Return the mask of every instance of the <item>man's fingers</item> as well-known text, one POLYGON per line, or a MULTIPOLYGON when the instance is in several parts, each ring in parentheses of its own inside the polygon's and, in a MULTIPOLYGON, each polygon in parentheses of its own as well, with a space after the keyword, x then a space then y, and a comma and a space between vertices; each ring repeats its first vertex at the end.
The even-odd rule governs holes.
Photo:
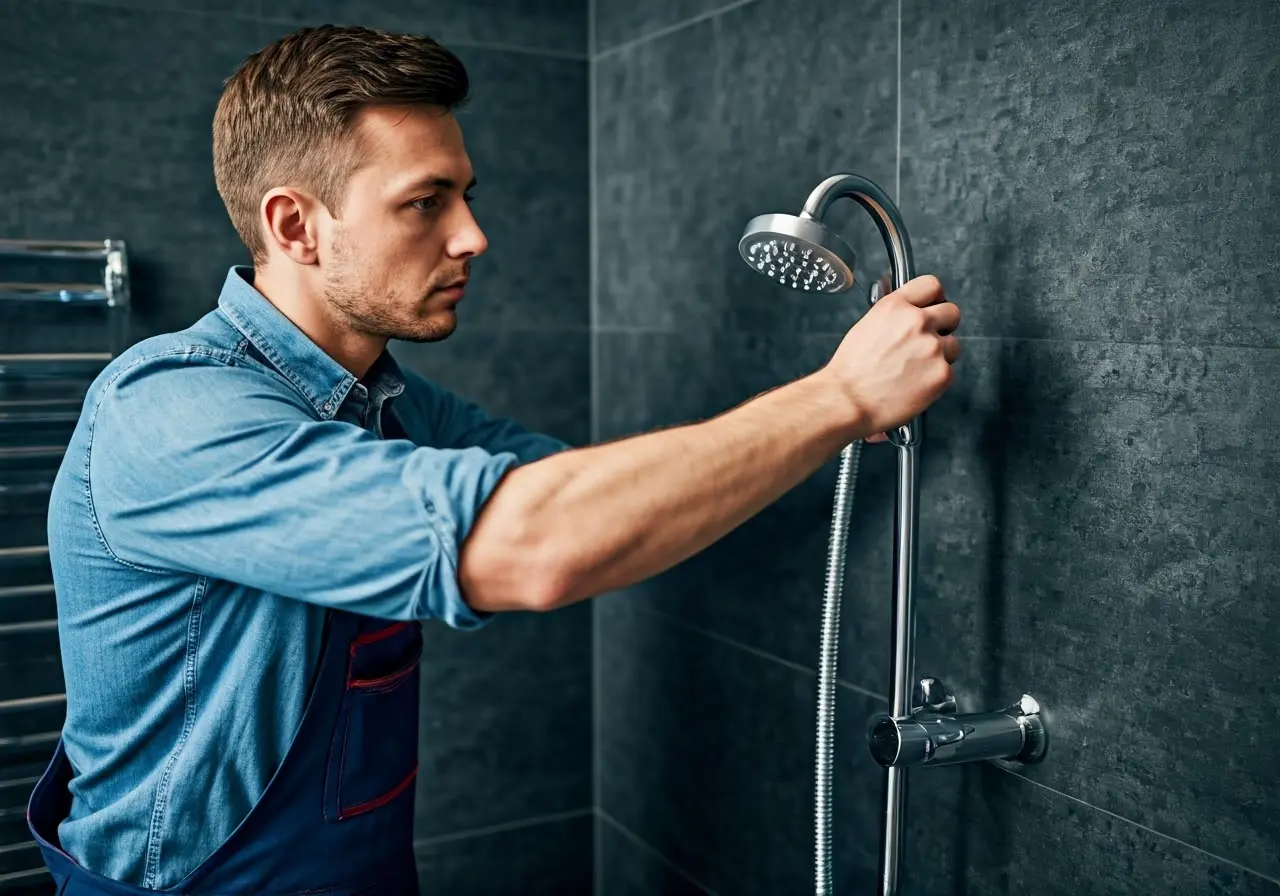
POLYGON ((935 275, 922 275, 909 281, 894 293, 917 307, 927 307, 945 301, 945 294, 941 283, 935 275))

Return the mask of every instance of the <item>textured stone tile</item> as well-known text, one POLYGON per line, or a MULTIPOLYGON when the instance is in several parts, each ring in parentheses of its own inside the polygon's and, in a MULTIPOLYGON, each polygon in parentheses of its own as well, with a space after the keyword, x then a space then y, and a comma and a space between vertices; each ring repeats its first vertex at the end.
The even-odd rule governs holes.
POLYGON ((1148 342, 1167 341, 1277 346, 1280 329, 1280 263, 1274 147, 1280 136, 1280 74, 1280 9, 1267 0, 1233 0, 1221 3, 1091 0, 1031 5, 994 0, 961 4, 938 0, 905 0, 902 6, 903 47, 902 204, 921 270, 939 273, 972 312, 965 329, 971 334, 1148 342))
MULTIPOLYGON (((853 171, 870 177, 891 193, 894 188, 896 101, 896 8, 891 4, 821 0, 815 3, 753 2, 597 61, 596 116, 600 326, 673 330, 695 328, 843 332, 865 307, 865 283, 850 293, 822 296, 793 292, 752 271, 739 257, 736 246, 750 218, 768 212, 798 213, 811 190, 831 173, 853 171), (820 39, 830 34, 853 35, 852 41, 820 39)), ((851 203, 841 203, 828 220, 860 254, 860 268, 877 276, 888 258, 871 221, 851 203)))

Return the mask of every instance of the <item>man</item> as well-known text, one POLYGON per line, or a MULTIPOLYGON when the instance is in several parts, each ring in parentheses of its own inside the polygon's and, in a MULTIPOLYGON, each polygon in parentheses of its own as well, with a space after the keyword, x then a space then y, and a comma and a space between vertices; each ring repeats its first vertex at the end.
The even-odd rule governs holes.
POLYGON ((67 720, 55 758, 34 794, 29 818, 49 866, 68 894, 136 894, 150 891, 267 894, 414 893, 417 888, 411 845, 422 619, 473 630, 504 610, 552 610, 648 578, 705 548, 807 477, 851 440, 871 437, 918 414, 949 387, 960 315, 933 278, 920 278, 871 309, 822 369, 707 421, 577 450, 498 418, 398 367, 386 350, 389 339, 431 342, 451 335, 471 264, 487 247, 467 202, 473 174, 452 109, 466 98, 467 75, 456 57, 427 38, 325 27, 288 36, 248 59, 228 81, 213 122, 217 186, 254 265, 229 271, 217 308, 186 331, 145 340, 114 360, 92 385, 53 492, 48 527, 67 685, 67 720))

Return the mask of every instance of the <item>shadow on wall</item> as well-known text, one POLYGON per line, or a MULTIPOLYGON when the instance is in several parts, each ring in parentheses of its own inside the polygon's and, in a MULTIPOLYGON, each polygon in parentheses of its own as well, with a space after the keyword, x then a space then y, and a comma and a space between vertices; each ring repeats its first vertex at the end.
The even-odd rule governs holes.
MULTIPOLYGON (((1018 595, 1007 590, 1013 542, 1008 528, 1009 482, 1027 482, 1025 446, 1010 422, 1027 399, 1022 392, 1031 372, 1020 368, 1012 347, 997 339, 968 342, 957 369, 957 383, 931 416, 939 423, 926 429, 923 478, 937 489, 934 496, 946 501, 954 488, 961 512, 941 511, 953 526, 971 527, 977 536, 968 545, 978 563, 969 568, 968 581, 942 582, 920 595, 918 635, 935 643, 919 643, 918 675, 936 675, 956 694, 962 711, 993 710, 1007 705, 1025 689, 1036 694, 1036 682, 1006 680, 1007 614, 1015 612, 1018 595), (956 479, 950 466, 973 457, 967 484, 956 479), (962 605, 944 606, 949 599, 962 605)), ((971 868, 977 860, 992 868, 1005 868, 1013 858, 1012 813, 1001 778, 1008 772, 986 763, 958 768, 915 771, 915 786, 930 794, 930 803, 950 819, 951 843, 938 845, 949 855, 949 896, 976 896, 971 868)), ((1046 302, 1026 300, 1045 291, 1033 268, 1018 261, 1036 248, 1036 234, 1013 234, 1007 219, 991 225, 982 244, 968 247, 966 262, 986 272, 960 281, 989 283, 994 296, 1010 297, 1000 310, 1010 316, 1010 330, 1047 336, 1053 328, 1038 311, 1046 302)), ((964 309, 991 304, 992 297, 948 293, 964 309)), ((965 565, 947 560, 944 566, 964 577, 965 565)), ((922 257, 917 261, 922 272, 936 270, 922 257)), ((1000 893, 1007 892, 1008 876, 1000 874, 1000 893)), ((945 268, 938 272, 945 288, 951 287, 945 268)), ((931 860, 918 854, 909 864, 931 860)), ((926 544, 921 548, 929 553, 939 546, 926 544)))

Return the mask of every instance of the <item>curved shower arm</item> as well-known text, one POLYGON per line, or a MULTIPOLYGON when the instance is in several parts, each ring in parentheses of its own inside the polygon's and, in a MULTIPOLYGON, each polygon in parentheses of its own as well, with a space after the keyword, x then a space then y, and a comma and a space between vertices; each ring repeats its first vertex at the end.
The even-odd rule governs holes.
POLYGON ((833 203, 842 198, 852 199, 864 207, 873 218, 889 252, 895 290, 902 287, 914 277, 914 265, 910 241, 898 209, 881 188, 867 178, 853 174, 837 174, 824 179, 811 193, 805 203, 800 216, 821 221, 833 203))

